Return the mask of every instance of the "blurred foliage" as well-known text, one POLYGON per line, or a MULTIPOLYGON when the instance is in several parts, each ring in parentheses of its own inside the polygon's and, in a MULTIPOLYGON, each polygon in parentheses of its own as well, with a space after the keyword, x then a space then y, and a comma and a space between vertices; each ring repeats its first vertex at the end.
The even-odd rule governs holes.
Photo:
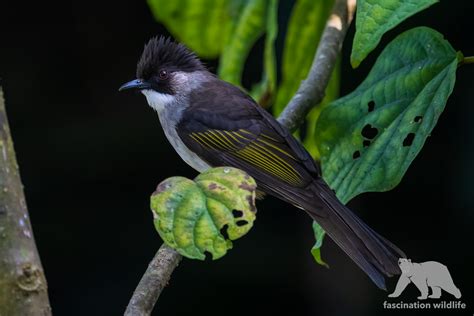
POLYGON ((283 52, 283 58, 281 67, 282 77, 274 107, 274 116, 279 115, 283 110, 297 90, 302 80, 306 78, 314 58, 315 53, 329 14, 333 1, 307 0, 300 0, 296 2, 290 17, 283 52))
POLYGON ((169 31, 180 41, 184 43, 201 56, 205 58, 217 58, 222 52, 235 26, 236 17, 242 8, 234 3, 231 9, 229 0, 195 0, 191 3, 186 0, 148 0, 149 7, 157 20, 164 24, 169 31))
POLYGON ((259 104, 265 107, 269 106, 273 101, 273 96, 275 95, 277 86, 277 65, 275 49, 275 42, 278 32, 278 4, 277 0, 271 0, 270 4, 267 10, 266 31, 267 31, 265 39, 263 72, 262 75, 262 79, 260 83, 254 86, 250 94, 256 100, 258 100, 259 104))
POLYGON ((256 186, 255 181, 244 172, 235 168, 225 167, 208 169, 193 180, 182 177, 174 177, 167 179, 158 185, 157 189, 151 198, 151 208, 153 212, 155 226, 164 242, 188 258, 205 260, 205 252, 211 253, 213 259, 217 259, 225 255, 228 249, 232 249, 232 241, 245 235, 251 228, 256 217, 255 198, 255 192, 256 186))
MULTIPOLYGON (((454 86, 456 68, 460 57, 440 34, 428 28, 417 28, 406 32, 391 42, 379 57, 365 81, 350 94, 337 100, 340 82, 340 59, 336 66, 326 91, 326 96, 322 103, 308 114, 306 127, 304 145, 314 158, 321 161, 324 178, 335 191, 344 204, 358 194, 369 191, 386 191, 397 185, 420 150, 436 123, 454 86)), ((334 0, 297 0, 294 4, 286 30, 281 65, 281 78, 277 78, 275 43, 279 29, 284 30, 283 26, 277 23, 278 0, 223 0, 212 2, 202 0, 190 3, 185 1, 148 0, 157 20, 165 24, 173 35, 205 58, 221 57, 218 73, 221 78, 241 87, 242 74, 248 54, 259 38, 265 35, 265 39, 262 81, 249 92, 262 106, 273 106, 274 115, 281 113, 308 74, 326 22, 333 4, 334 0)), ((357 4, 356 31, 351 59, 354 68, 376 47, 384 33, 391 29, 407 18, 433 4, 437 0, 359 0, 357 4)), ((322 261, 320 251, 325 231, 315 222, 313 226, 316 243, 311 251, 317 263, 327 265, 322 261)))
MULTIPOLYGON (((282 76, 272 113, 276 116, 280 114, 298 89, 300 84, 307 76, 328 17, 334 2, 333 0, 324 1, 304 0, 300 0, 296 2, 290 17, 286 34, 281 68, 282 76)), ((326 92, 326 96, 320 105, 311 110, 307 117, 307 122, 304 143, 305 147, 315 159, 320 160, 319 151, 316 145, 315 139, 317 138, 315 131, 317 121, 322 108, 330 102, 338 97, 339 91, 340 67, 338 62, 334 70, 326 92)))
POLYGON ((357 0, 356 32, 354 37, 351 58, 351 64, 355 69, 365 58, 379 43, 384 33, 395 27, 404 20, 418 12, 436 3, 439 0, 357 0))

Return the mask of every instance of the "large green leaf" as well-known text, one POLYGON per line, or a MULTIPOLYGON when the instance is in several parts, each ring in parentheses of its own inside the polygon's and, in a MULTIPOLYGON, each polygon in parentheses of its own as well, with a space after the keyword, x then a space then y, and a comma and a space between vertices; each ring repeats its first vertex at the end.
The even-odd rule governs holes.
POLYGON ((409 17, 439 1, 437 0, 357 0, 356 32, 354 37, 351 58, 351 64, 355 69, 365 58, 378 44, 385 33, 409 17))
POLYGON ((261 82, 255 86, 253 88, 250 94, 259 104, 265 107, 271 103, 276 92, 277 78, 275 47, 275 42, 278 31, 278 0, 269 0, 267 8, 266 21, 266 33, 264 51, 264 67, 261 82))
POLYGON ((275 116, 280 114, 297 90, 302 80, 306 78, 313 60, 315 52, 324 28, 329 13, 332 6, 333 0, 298 0, 294 7, 289 22, 284 47, 282 65, 282 81, 278 89, 276 100, 273 108, 273 112, 275 116))
POLYGON ((221 57, 218 72, 220 78, 236 85, 241 85, 241 78, 244 65, 251 48, 260 36, 262 36, 266 28, 267 4, 268 0, 255 0, 246 2, 246 3, 237 20, 235 28, 228 42, 225 46, 221 57))
POLYGON ((217 259, 225 255, 228 249, 232 248, 232 240, 240 238, 250 230, 256 217, 255 198, 256 185, 254 180, 244 172, 238 169, 228 167, 212 168, 200 174, 194 181, 181 177, 172 177, 160 183, 151 198, 151 208, 153 212, 155 226, 163 241, 184 256, 195 259, 205 260, 205 252, 211 253, 213 259, 217 259))
POLYGON ((191 1, 183 0, 147 0, 150 8, 155 18, 166 26, 167 29, 180 41, 184 43, 199 55, 205 58, 215 58, 220 55, 233 29, 234 17, 236 13, 233 9, 238 11, 239 5, 231 5, 231 0, 195 0, 191 1))
POLYGON ((421 149, 443 110, 454 85, 458 61, 462 58, 438 32, 425 27, 420 27, 408 31, 400 35, 387 46, 377 60, 369 75, 358 88, 348 95, 330 104, 322 111, 316 131, 319 135, 318 144, 321 154, 323 177, 336 192, 341 201, 346 201, 363 192, 390 190, 398 184, 411 163, 421 149))

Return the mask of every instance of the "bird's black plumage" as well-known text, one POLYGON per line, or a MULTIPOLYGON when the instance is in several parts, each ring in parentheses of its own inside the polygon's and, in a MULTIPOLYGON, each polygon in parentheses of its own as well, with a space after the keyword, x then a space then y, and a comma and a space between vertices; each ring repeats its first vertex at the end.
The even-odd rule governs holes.
POLYGON ((231 166, 244 170, 256 179, 259 189, 269 194, 302 208, 325 229, 328 234, 371 278, 381 288, 385 288, 384 276, 390 276, 401 273, 397 263, 398 257, 405 257, 404 253, 391 243, 376 233, 360 220, 354 213, 341 203, 321 177, 320 171, 310 155, 298 141, 267 112, 256 104, 253 100, 238 88, 214 77, 190 95, 190 105, 184 112, 181 120, 176 127, 178 133, 185 145, 212 166, 231 166))

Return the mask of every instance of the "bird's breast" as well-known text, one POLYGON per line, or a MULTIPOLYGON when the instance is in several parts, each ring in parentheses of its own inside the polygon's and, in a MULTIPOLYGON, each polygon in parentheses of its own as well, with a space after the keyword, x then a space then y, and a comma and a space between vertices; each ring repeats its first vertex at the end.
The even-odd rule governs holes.
POLYGON ((199 172, 203 172, 211 167, 208 164, 186 146, 181 139, 176 130, 176 124, 179 120, 179 117, 172 117, 180 114, 175 112, 171 114, 166 111, 161 111, 159 115, 161 125, 168 140, 180 157, 190 166, 199 172))

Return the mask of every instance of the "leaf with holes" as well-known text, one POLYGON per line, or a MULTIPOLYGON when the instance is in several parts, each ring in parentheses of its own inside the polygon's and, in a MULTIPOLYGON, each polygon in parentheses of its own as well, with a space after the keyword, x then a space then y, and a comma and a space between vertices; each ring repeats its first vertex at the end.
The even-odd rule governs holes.
POLYGON ((390 190, 400 182, 407 169, 422 147, 430 134, 443 110, 455 83, 455 75, 458 63, 462 58, 438 32, 425 27, 420 27, 408 31, 400 35, 389 44, 380 55, 368 76, 358 88, 348 95, 330 104, 322 111, 316 131, 319 135, 318 141, 324 178, 336 192, 338 197, 345 202, 362 192, 390 190))
POLYGON ((240 3, 228 0, 196 0, 192 1, 180 0, 147 0, 148 4, 156 20, 164 24, 169 31, 180 41, 184 43, 199 55, 205 58, 215 58, 219 56, 228 40, 233 29, 235 17, 240 9, 240 3))
POLYGON ((217 259, 225 255, 228 249, 232 249, 232 241, 245 235, 251 228, 256 217, 255 199, 256 185, 254 180, 244 172, 238 169, 227 167, 208 169, 193 180, 182 177, 172 177, 160 183, 151 198, 151 207, 154 217, 154 223, 157 230, 164 242, 184 256, 190 258, 204 260, 206 251, 211 254, 213 259, 217 259))
POLYGON ((421 11, 437 2, 439 0, 357 0, 356 32, 354 37, 351 58, 351 64, 355 69, 378 44, 385 33, 409 17, 420 11, 421 11))

